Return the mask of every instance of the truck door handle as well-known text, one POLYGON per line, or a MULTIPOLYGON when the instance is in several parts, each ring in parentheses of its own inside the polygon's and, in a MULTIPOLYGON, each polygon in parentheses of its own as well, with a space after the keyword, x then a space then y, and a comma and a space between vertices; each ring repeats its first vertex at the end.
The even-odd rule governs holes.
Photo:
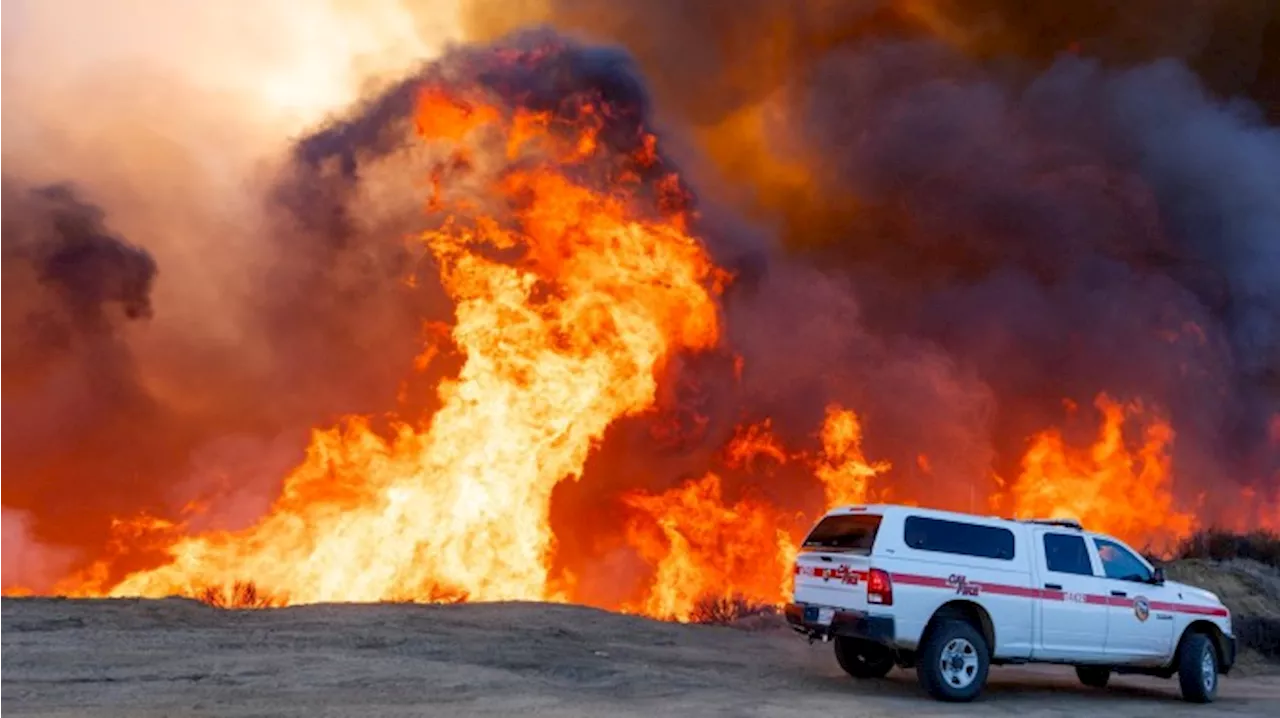
POLYGON ((1116 590, 1112 590, 1110 595, 1117 597, 1126 597, 1127 593, 1124 591, 1116 590))
POLYGON ((1043 588, 1054 590, 1062 590, 1063 588, 1062 584, 1052 583, 1045 583, 1043 588))

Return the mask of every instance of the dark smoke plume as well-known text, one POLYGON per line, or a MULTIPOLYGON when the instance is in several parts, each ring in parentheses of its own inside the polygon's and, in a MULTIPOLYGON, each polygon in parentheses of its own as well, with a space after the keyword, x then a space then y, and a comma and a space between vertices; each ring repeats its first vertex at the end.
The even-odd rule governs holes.
POLYGON ((1095 58, 1114 68, 1174 58, 1193 70, 1212 93, 1222 98, 1249 96, 1275 121, 1280 119, 1280 9, 1271 0, 1083 0, 1065 5, 1045 1, 999 0, 798 0, 782 3, 765 0, 714 0, 699 3, 665 0, 613 2, 609 0, 552 0, 540 3, 470 0, 464 4, 464 19, 473 38, 495 37, 533 23, 550 23, 561 30, 625 45, 637 58, 655 92, 660 107, 699 124, 714 122, 737 109, 756 102, 829 53, 867 39, 934 39, 976 59, 993 59, 1011 68, 1011 61, 1029 70, 1044 69, 1065 51, 1095 58))
MULTIPOLYGON (((80 198, 68 185, 32 187, 7 176, 3 180, 3 279, 4 455, 6 476, 5 507, 54 500, 66 503, 67 494, 58 494, 56 474, 40 484, 23 482, 27 472, 57 472, 57 464, 82 449, 92 453, 108 435, 114 422, 148 415, 153 409, 145 392, 139 389, 133 357, 121 333, 126 323, 150 316, 152 285, 158 271, 153 257, 107 227, 102 210, 80 198)), ((28 542, 27 518, 6 511, 6 542, 18 544, 28 542)), ((17 563, 30 564, 25 573, 48 578, 47 567, 6 547, 17 563)))
POLYGON ((4 258, 10 262, 30 265, 38 282, 56 292, 73 322, 84 328, 101 329, 106 321, 105 312, 108 304, 118 304, 127 318, 147 317, 150 313, 150 291, 156 271, 155 263, 151 256, 110 231, 104 224, 104 213, 98 208, 80 200, 71 186, 56 185, 30 189, 16 187, 6 177, 3 182, 4 230, 9 239, 4 246, 4 258))
POLYGON ((3 259, 5 415, 9 420, 6 441, 14 450, 6 451, 6 459, 20 461, 41 429, 75 434, 75 424, 88 428, 103 419, 94 409, 117 398, 144 403, 129 390, 134 383, 132 360, 116 333, 123 323, 151 315, 151 290, 157 269, 153 257, 106 227, 102 210, 81 200, 70 186, 62 185, 31 188, 7 177, 3 181, 3 259), (66 394, 68 381, 82 381, 88 394, 64 427, 42 427, 35 415, 57 410, 56 405, 72 398, 66 394))
POLYGON ((704 198, 744 212, 766 230, 777 227, 781 253, 769 259, 765 279, 728 300, 730 332, 745 357, 747 405, 774 415, 804 414, 810 427, 825 401, 844 401, 867 413, 869 452, 908 466, 912 449, 933 455, 962 484, 984 486, 990 471, 1013 476, 1027 436, 1062 419, 1064 398, 1086 406, 1100 390, 1163 408, 1175 423, 1177 492, 1190 505, 1204 492, 1206 522, 1239 494, 1208 489, 1253 484, 1271 495, 1280 481, 1280 447, 1267 433, 1280 409, 1280 135, 1276 127, 1280 13, 1272 3, 1233 0, 1205 3, 1020 3, 985 0, 925 3, 706 3, 555 1, 542 6, 474 4, 469 15, 474 33, 500 33, 519 23, 546 22, 584 38, 616 42, 631 50, 652 82, 661 121, 699 147, 683 158, 704 198), (938 447, 940 425, 952 427, 953 444, 938 447))

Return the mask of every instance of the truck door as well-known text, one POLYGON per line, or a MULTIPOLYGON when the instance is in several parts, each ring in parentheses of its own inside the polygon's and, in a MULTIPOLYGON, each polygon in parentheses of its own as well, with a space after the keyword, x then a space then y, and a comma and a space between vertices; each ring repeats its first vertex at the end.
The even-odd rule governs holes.
POLYGON ((1103 569, 1108 609, 1107 653, 1113 660, 1136 661, 1161 661, 1172 653, 1175 625, 1171 612, 1153 610, 1152 605, 1164 603, 1164 587, 1152 583, 1153 569, 1128 548, 1116 541, 1094 536, 1092 540, 1103 569))
POLYGON ((1037 529, 1034 542, 1038 577, 1036 636, 1033 658, 1050 660, 1104 661, 1108 624, 1108 606, 1102 595, 1102 582, 1083 534, 1068 530, 1037 529))

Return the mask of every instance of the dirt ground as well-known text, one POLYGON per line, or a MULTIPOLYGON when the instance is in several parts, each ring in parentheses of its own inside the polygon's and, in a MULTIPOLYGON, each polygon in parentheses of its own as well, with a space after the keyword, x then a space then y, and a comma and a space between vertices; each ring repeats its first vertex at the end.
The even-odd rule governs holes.
POLYGON ((202 716, 859 716, 1079 716, 1280 715, 1280 674, 1226 677, 1218 703, 1207 707, 1180 702, 1174 681, 1119 677, 1103 692, 1079 686, 1069 668, 993 668, 989 689, 976 704, 953 706, 932 702, 918 689, 913 672, 896 671, 883 681, 857 682, 841 673, 827 645, 810 645, 785 629, 752 632, 718 627, 673 625, 578 607, 534 604, 418 605, 329 605, 258 611, 223 611, 185 600, 68 601, 51 599, 3 599, 1 696, 12 715, 153 717, 202 716))

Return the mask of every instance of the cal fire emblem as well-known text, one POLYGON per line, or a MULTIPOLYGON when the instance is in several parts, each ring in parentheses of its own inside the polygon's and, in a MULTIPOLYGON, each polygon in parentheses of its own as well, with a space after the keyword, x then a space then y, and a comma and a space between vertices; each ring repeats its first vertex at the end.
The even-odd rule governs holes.
POLYGON ((1145 622, 1150 617, 1150 605, 1148 599, 1142 596, 1135 597, 1133 606, 1135 615, 1140 622, 1145 622))

